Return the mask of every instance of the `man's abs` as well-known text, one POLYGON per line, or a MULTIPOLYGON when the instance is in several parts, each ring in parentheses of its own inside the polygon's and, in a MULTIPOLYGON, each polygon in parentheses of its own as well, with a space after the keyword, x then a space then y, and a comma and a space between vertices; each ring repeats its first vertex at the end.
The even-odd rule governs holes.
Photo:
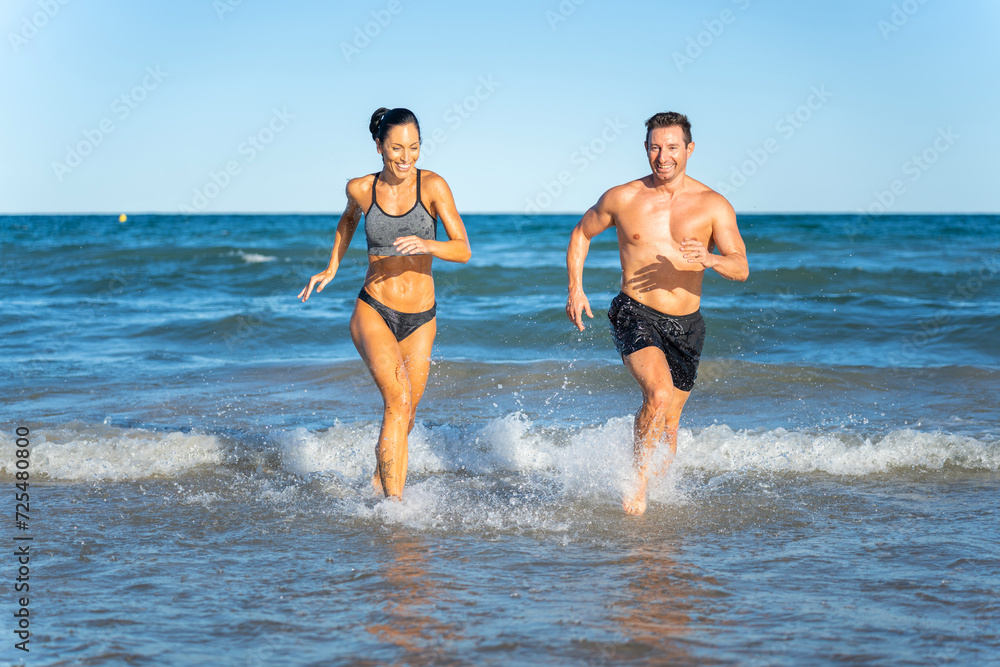
POLYGON ((633 299, 660 312, 677 316, 691 314, 699 309, 704 270, 681 270, 676 267, 676 260, 671 261, 661 254, 646 260, 631 261, 623 252, 621 290, 633 299))

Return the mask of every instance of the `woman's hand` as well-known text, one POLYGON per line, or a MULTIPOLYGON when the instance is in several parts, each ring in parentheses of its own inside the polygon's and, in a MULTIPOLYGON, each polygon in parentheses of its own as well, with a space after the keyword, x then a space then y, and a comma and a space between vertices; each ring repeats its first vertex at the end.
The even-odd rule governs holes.
POLYGON ((404 255, 431 254, 431 241, 415 236, 406 236, 395 239, 393 246, 404 255))
POLYGON ((307 301, 315 286, 317 293, 321 292, 326 285, 333 279, 335 274, 328 269, 322 272, 316 274, 311 277, 308 284, 298 295, 302 302, 307 301))

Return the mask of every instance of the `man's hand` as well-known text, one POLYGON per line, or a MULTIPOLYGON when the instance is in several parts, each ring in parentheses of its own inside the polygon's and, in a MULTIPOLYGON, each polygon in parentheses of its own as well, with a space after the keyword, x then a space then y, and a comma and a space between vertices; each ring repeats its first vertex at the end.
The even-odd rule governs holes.
POLYGON ((698 263, 702 265, 706 268, 712 268, 717 262, 717 256, 710 252, 703 242, 686 236, 680 245, 680 250, 683 256, 690 263, 698 263))
POLYGON ((585 312, 592 320, 593 316, 589 302, 582 289, 571 289, 567 300, 566 311, 568 318, 577 326, 580 331, 584 331, 585 327, 582 320, 582 313, 585 312))

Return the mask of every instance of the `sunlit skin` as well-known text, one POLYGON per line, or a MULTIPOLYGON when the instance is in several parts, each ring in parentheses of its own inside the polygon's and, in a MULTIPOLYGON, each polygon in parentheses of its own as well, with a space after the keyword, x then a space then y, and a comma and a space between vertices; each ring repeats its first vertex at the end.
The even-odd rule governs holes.
MULTIPOLYGON (((745 281, 749 273, 745 246, 739 233, 734 210, 723 196, 685 174, 687 162, 694 150, 694 142, 685 144, 683 130, 678 125, 651 129, 645 144, 651 175, 611 188, 587 211, 572 232, 567 252, 568 284, 567 316, 583 332, 583 314, 594 317, 582 286, 583 267, 593 237, 613 226, 616 230, 622 271, 620 288, 629 297, 660 312, 679 316, 693 313, 699 309, 704 271, 710 268, 729 280, 745 281)), ((659 443, 668 443, 671 461, 676 452, 680 415, 690 393, 674 388, 666 357, 660 348, 646 347, 622 359, 639 386, 644 400, 634 422, 634 463, 637 481, 624 498, 623 507, 628 514, 641 515, 646 511, 647 486, 651 478, 664 471, 649 471, 649 463, 659 443)))
MULTIPOLYGON (((436 317, 401 341, 397 341, 380 315, 367 303, 356 301, 350 324, 352 340, 375 381, 384 402, 383 419, 376 451, 376 469, 372 481, 373 487, 391 498, 401 498, 406 478, 408 454, 408 435, 414 426, 416 410, 425 390, 436 329, 436 317)), ((446 181, 432 171, 421 170, 421 199, 431 216, 441 219, 448 241, 428 240, 413 236, 395 238, 394 245, 404 256, 370 256, 364 287, 376 300, 397 311, 409 313, 425 312, 434 305, 435 297, 431 266, 434 257, 447 261, 465 263, 471 254, 465 228, 446 181)), ((420 151, 420 137, 415 124, 390 127, 383 142, 375 141, 384 165, 376 185, 378 205, 389 215, 403 215, 413 207, 416 196, 416 164, 420 151)), ((371 208, 373 177, 366 175, 349 181, 346 187, 348 202, 337 226, 333 250, 326 270, 312 276, 298 296, 305 303, 314 289, 319 293, 333 280, 364 212, 371 208)))

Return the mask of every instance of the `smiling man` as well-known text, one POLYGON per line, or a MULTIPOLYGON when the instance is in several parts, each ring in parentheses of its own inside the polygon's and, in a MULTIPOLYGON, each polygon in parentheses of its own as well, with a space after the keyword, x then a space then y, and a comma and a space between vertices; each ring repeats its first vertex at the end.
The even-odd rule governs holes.
POLYGON ((584 215, 572 232, 566 256, 569 281, 566 311, 571 321, 583 331, 582 312, 594 317, 582 286, 583 265, 593 237, 613 226, 617 233, 622 272, 620 293, 612 302, 608 313, 616 349, 641 389, 643 401, 634 423, 634 460, 636 481, 623 500, 624 511, 635 516, 645 513, 652 457, 659 444, 668 443, 672 459, 676 452, 679 417, 694 384, 706 329, 699 309, 704 271, 710 268, 729 280, 745 281, 749 273, 745 246, 738 229, 734 209, 723 196, 685 174, 687 162, 694 149, 689 122, 685 115, 669 111, 648 118, 645 146, 652 174, 610 189, 584 215))

